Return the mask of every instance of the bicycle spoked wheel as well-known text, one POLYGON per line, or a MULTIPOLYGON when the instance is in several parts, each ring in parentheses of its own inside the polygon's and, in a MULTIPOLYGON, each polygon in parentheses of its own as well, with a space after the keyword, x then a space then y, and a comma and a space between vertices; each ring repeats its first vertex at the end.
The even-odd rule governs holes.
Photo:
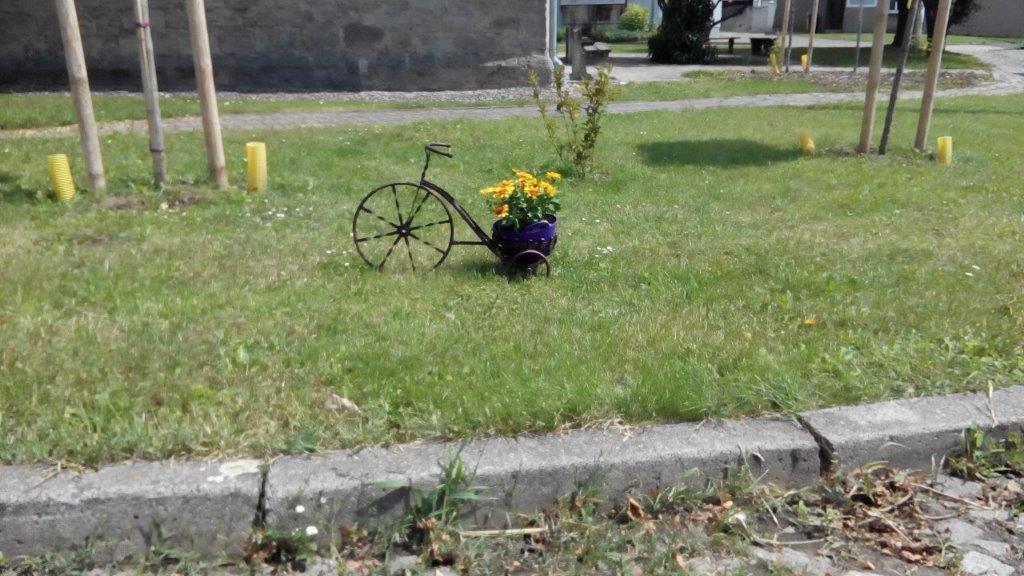
POLYGON ((432 270, 442 263, 450 252, 454 236, 454 228, 451 214, 445 202, 431 190, 415 184, 405 183, 386 184, 370 192, 358 205, 353 221, 353 238, 358 253, 371 266, 378 269, 423 271, 432 270))

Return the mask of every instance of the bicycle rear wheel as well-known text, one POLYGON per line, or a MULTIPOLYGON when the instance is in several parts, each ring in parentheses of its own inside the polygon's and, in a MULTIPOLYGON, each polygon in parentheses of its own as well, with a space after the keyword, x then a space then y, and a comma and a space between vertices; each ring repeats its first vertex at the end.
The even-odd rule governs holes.
POLYGON ((454 238, 454 225, 448 206, 436 193, 422 186, 409 183, 392 183, 373 190, 362 199, 353 218, 352 237, 358 253, 370 266, 378 269, 422 271, 432 270, 441 264, 449 254, 454 238))

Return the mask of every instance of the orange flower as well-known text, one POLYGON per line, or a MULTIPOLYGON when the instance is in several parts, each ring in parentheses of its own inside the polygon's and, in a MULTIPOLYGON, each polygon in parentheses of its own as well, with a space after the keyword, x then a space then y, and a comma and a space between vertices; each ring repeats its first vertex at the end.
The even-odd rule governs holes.
POLYGON ((539 185, 542 192, 552 197, 556 195, 557 189, 551 183, 547 182, 541 182, 539 185))
POLYGON ((536 199, 541 193, 541 186, 534 184, 529 186, 524 189, 524 193, 531 199, 536 199))
POLYGON ((493 213, 496 219, 503 219, 507 217, 509 213, 509 208, 508 204, 502 204, 493 208, 493 213))

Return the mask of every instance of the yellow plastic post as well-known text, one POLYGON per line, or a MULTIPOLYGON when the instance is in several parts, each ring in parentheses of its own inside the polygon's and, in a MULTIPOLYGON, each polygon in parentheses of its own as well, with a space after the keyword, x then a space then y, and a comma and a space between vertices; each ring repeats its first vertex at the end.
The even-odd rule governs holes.
POLYGON ((57 199, 63 202, 69 202, 75 198, 76 190, 74 182, 71 173, 67 154, 54 154, 47 157, 51 182, 57 199))
POLYGON ((248 178, 248 191, 253 192, 265 193, 267 191, 268 177, 266 147, 265 143, 261 142, 248 142, 246 146, 248 178))
POLYGON ((936 157, 939 164, 948 165, 952 164, 953 158, 953 142, 951 136, 945 136, 937 138, 937 152, 936 157))
POLYGON ((780 74, 781 70, 779 64, 778 57, 776 53, 772 52, 769 57, 771 68, 773 74, 780 74))
POLYGON ((814 154, 816 150, 815 143, 811 134, 807 132, 799 132, 800 150, 806 154, 814 154))
POLYGON ((804 72, 808 72, 809 70, 809 61, 808 56, 807 54, 803 54, 802 56, 801 54, 801 65, 804 72))

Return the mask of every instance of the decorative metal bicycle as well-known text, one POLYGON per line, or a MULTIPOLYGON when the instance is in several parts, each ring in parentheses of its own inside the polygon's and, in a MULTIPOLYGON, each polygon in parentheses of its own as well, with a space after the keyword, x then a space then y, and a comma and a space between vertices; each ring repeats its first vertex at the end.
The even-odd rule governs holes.
POLYGON ((495 227, 495 237, 489 236, 458 201, 447 191, 426 179, 432 153, 452 159, 449 144, 431 143, 425 146, 426 158, 419 183, 400 182, 385 184, 366 195, 358 205, 353 220, 352 236, 358 253, 370 266, 381 270, 402 268, 417 271, 431 270, 443 263, 454 246, 465 245, 486 247, 499 258, 504 268, 514 274, 551 275, 548 257, 557 242, 556 221, 539 222, 520 232, 499 234, 495 227), (453 210, 477 236, 478 240, 456 240, 453 210))

